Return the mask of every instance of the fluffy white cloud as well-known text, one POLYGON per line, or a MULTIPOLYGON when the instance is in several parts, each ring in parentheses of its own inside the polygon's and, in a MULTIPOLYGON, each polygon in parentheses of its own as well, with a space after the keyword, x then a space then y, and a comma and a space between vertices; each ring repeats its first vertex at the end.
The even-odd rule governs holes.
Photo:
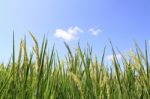
POLYGON ((103 31, 100 29, 91 28, 88 30, 92 35, 96 36, 103 31))
POLYGON ((83 30, 76 26, 74 27, 69 27, 68 30, 64 31, 66 30, 60 29, 56 29, 55 33, 54 34, 55 37, 60 38, 66 41, 70 41, 74 39, 75 39, 79 38, 77 36, 78 33, 83 32, 83 30))
MULTIPOLYGON (((113 59, 113 55, 108 55, 107 58, 108 61, 112 61, 113 59)), ((117 54, 116 56, 118 60, 122 58, 121 54, 117 54)))
MULTIPOLYGON (((54 32, 54 36, 57 38, 60 38, 66 41, 69 41, 80 38, 78 37, 78 33, 80 33, 84 31, 80 28, 76 26, 74 27, 70 27, 66 30, 62 29, 56 29, 55 34, 54 32)), ((96 36, 103 31, 100 29, 94 28, 90 28, 86 31, 89 32, 93 35, 96 36)))

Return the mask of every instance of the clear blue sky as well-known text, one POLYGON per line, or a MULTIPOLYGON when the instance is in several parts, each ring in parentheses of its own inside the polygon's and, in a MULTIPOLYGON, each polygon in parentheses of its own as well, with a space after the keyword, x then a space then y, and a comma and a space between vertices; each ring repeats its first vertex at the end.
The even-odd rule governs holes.
MULTIPOLYGON (((122 51, 126 51, 133 47, 133 40, 138 41, 139 45, 143 46, 145 40, 150 40, 150 0, 4 0, 0 2, 0 61, 4 61, 8 59, 11 55, 12 51, 12 35, 13 29, 15 33, 16 49, 17 52, 18 44, 19 40, 25 36, 26 34, 28 46, 29 50, 32 45, 32 41, 28 33, 29 30, 36 36, 40 43, 41 43, 43 35, 46 34, 49 40, 49 48, 55 42, 58 52, 62 54, 66 51, 63 44, 64 40, 73 47, 74 47, 79 40, 81 44, 84 48, 87 42, 93 46, 95 54, 97 52, 99 57, 105 45, 109 46, 109 39, 112 41, 114 45, 118 47, 122 51)), ((110 54, 110 47, 107 47, 108 54, 110 54)))

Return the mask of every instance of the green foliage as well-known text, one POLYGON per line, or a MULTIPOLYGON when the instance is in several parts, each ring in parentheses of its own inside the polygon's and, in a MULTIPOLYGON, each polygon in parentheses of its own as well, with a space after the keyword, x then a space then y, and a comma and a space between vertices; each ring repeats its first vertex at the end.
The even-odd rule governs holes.
POLYGON ((147 44, 145 41, 145 49, 144 54, 140 49, 137 44, 135 44, 136 52, 132 51, 129 54, 130 58, 125 57, 122 53, 120 53, 122 57, 121 61, 123 65, 121 65, 116 56, 115 51, 112 45, 112 51, 113 55, 112 66, 106 66, 104 61, 105 57, 105 47, 102 56, 101 61, 98 60, 96 56, 93 59, 92 53, 92 49, 90 46, 83 52, 79 44, 74 54, 68 45, 64 43, 68 52, 67 58, 66 56, 64 60, 59 60, 59 53, 55 53, 55 48, 53 45, 52 51, 48 53, 47 47, 48 41, 44 36, 41 48, 39 48, 39 43, 31 32, 30 33, 34 43, 33 50, 28 54, 26 44, 26 39, 21 40, 19 50, 18 57, 15 56, 15 52, 14 33, 13 36, 13 46, 12 61, 9 62, 8 65, 1 64, 0 67, 0 98, 5 99, 9 98, 16 99, 76 99, 150 99, 150 68, 148 54, 147 44), (121 66, 125 68, 122 71, 121 66), (111 69, 109 71, 108 67, 111 69))

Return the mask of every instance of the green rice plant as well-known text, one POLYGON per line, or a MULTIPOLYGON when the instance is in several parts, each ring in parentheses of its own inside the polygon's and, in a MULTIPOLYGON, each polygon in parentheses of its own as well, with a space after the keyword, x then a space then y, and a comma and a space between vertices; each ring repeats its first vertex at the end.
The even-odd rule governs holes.
POLYGON ((36 38, 30 31, 29 33, 34 43, 33 49, 29 53, 27 50, 26 38, 20 41, 18 57, 15 56, 15 43, 14 32, 13 35, 13 44, 12 55, 11 59, 7 64, 1 63, 0 66, 0 98, 5 99, 9 98, 18 99, 150 99, 150 70, 148 49, 147 42, 145 42, 145 49, 143 52, 140 47, 135 43, 135 51, 131 50, 126 57, 122 52, 118 51, 121 55, 121 60, 117 60, 116 52, 114 48, 112 43, 110 42, 112 50, 113 58, 111 65, 105 63, 105 58, 106 48, 105 46, 100 61, 97 56, 98 55, 93 56, 92 47, 88 45, 86 49, 82 50, 79 43, 75 50, 71 50, 70 46, 66 43, 63 44, 68 52, 66 56, 62 59, 59 58, 59 54, 54 45, 51 51, 48 50, 48 39, 44 36, 41 47, 36 38))

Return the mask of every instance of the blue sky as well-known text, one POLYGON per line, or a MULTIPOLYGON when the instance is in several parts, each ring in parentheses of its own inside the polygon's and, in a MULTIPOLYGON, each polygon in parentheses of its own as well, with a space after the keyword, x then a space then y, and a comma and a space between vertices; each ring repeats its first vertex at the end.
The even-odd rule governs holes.
POLYGON ((140 46, 144 46, 144 41, 150 39, 150 1, 148 0, 12 0, 4 0, 0 2, 0 61, 8 60, 11 55, 12 51, 12 33, 14 29, 15 35, 16 47, 16 51, 18 50, 19 40, 26 35, 28 47, 29 50, 33 44, 31 38, 28 33, 29 30, 36 36, 40 43, 44 34, 48 37, 49 43, 49 49, 55 43, 57 49, 59 53, 63 55, 66 50, 62 41, 66 41, 72 48, 76 46, 79 40, 82 47, 86 47, 87 42, 92 45, 95 53, 97 53, 97 56, 101 56, 101 54, 105 45, 107 46, 107 55, 111 55, 109 40, 113 42, 114 46, 116 46, 122 51, 127 51, 132 48, 134 44, 134 39, 140 46))

